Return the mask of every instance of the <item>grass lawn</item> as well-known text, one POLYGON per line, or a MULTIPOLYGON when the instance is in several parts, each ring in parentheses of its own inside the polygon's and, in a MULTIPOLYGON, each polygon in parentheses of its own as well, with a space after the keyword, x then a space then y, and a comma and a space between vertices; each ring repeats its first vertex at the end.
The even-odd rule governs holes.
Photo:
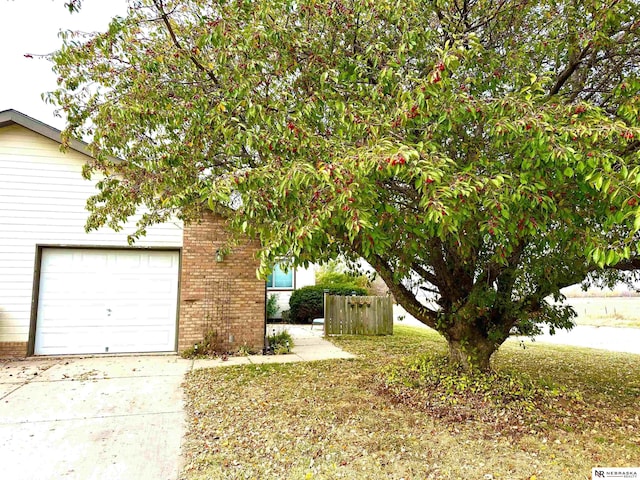
POLYGON ((567 299, 567 303, 572 305, 577 313, 576 324, 581 325, 602 326, 636 328, 640 328, 640 297, 572 297, 567 299))
POLYGON ((430 379, 432 360, 437 363, 446 350, 445 343, 432 331, 397 326, 393 337, 343 337, 332 340, 339 346, 360 356, 354 360, 233 367, 194 371, 188 375, 185 385, 188 420, 183 479, 538 479, 590 479, 592 466, 640 466, 640 355, 625 354, 574 348, 536 345, 523 349, 516 345, 505 345, 493 360, 501 395, 492 395, 482 389, 491 381, 455 380, 445 375, 430 379))

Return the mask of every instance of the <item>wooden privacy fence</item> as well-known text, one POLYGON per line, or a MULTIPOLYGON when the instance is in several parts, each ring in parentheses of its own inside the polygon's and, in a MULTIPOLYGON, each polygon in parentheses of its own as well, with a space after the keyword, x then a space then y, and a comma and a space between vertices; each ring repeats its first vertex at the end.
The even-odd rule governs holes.
POLYGON ((393 335, 393 314, 391 296, 341 296, 327 295, 325 299, 325 318, 324 323, 325 335, 343 335, 350 334, 373 335, 393 335))

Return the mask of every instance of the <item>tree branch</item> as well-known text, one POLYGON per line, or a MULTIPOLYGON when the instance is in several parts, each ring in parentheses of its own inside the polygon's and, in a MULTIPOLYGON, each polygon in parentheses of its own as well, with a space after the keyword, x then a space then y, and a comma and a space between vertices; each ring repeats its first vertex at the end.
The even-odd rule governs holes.
POLYGON ((613 270, 626 271, 640 270, 640 258, 636 257, 637 258, 633 258, 619 262, 617 264, 610 266, 606 266, 605 269, 613 270))
MULTIPOLYGON (((154 4, 159 13, 161 18, 167 29, 172 41, 178 50, 183 52, 187 52, 180 42, 170 22, 168 14, 165 12, 163 2, 162 0, 154 0, 154 4)), ((206 68, 202 64, 195 56, 192 52, 188 52, 188 57, 198 70, 206 74, 218 88, 221 84, 215 74, 206 68)))
POLYGON ((558 77, 554 85, 551 89, 549 93, 549 97, 557 94, 564 85, 575 72, 578 68, 588 53, 590 49, 590 45, 586 45, 581 51, 579 56, 575 60, 571 61, 565 69, 558 77))
POLYGON ((392 267, 379 255, 374 255, 367 259, 382 278, 390 289, 396 300, 406 311, 424 324, 432 328, 436 329, 437 312, 430 309, 421 304, 409 290, 405 286, 394 279, 392 267))
POLYGON ((435 275, 439 280, 439 286, 443 300, 447 300, 447 302, 452 302, 459 297, 459 293, 455 280, 452 276, 444 256, 443 245, 440 239, 436 238, 432 238, 428 243, 429 258, 431 266, 434 268, 435 275))
POLYGON ((410 268, 422 278, 436 287, 440 288, 439 282, 437 277, 433 274, 417 263, 413 263, 410 268))
POLYGON ((633 153, 634 153, 640 149, 640 140, 636 140, 628 145, 627 146, 621 153, 620 155, 624 157, 633 153))

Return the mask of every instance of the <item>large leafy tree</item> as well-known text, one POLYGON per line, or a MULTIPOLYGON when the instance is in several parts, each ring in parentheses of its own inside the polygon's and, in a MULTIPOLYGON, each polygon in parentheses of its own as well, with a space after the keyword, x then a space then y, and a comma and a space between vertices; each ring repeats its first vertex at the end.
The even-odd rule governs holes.
POLYGON ((640 129, 640 9, 638 0, 360 0, 140 0, 131 3, 127 17, 113 19, 108 32, 90 35, 66 34, 64 47, 53 56, 60 87, 48 97, 65 111, 69 122, 65 135, 89 138, 97 160, 86 167, 86 176, 100 175, 100 193, 89 200, 89 227, 118 226, 140 206, 147 207, 139 231, 174 214, 193 221, 201 207, 226 208, 232 228, 261 238, 263 275, 275 260, 286 256, 296 265, 343 256, 366 259, 384 279, 400 304, 416 318, 441 333, 449 343, 451 361, 465 368, 488 368, 490 356, 512 332, 531 333, 547 322, 552 328, 571 326, 572 309, 550 299, 561 300, 560 288, 580 282, 624 280, 639 263, 640 129))

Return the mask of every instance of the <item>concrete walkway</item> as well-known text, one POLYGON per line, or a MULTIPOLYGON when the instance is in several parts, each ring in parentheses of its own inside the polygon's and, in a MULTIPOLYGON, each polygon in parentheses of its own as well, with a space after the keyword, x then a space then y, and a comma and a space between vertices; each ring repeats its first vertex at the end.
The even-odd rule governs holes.
POLYGON ((279 355, 254 355, 234 357, 229 357, 225 360, 217 359, 193 359, 193 369, 208 368, 221 366, 255 364, 278 363, 286 363, 335 359, 350 359, 356 357, 352 354, 344 351, 323 338, 323 330, 318 327, 313 328, 309 325, 292 325, 275 324, 267 326, 267 335, 287 331, 293 337, 294 345, 291 354, 279 355))
POLYGON ((0 362, 0 477, 15 480, 91 479, 100 480, 164 480, 177 478, 181 467, 180 452, 185 423, 183 392, 181 387, 185 374, 192 369, 246 364, 279 363, 354 357, 321 338, 321 330, 312 331, 309 326, 270 326, 269 332, 286 328, 294 339, 293 354, 264 356, 231 357, 227 360, 186 360, 174 355, 110 356, 51 358, 40 357, 21 360, 0 362))

